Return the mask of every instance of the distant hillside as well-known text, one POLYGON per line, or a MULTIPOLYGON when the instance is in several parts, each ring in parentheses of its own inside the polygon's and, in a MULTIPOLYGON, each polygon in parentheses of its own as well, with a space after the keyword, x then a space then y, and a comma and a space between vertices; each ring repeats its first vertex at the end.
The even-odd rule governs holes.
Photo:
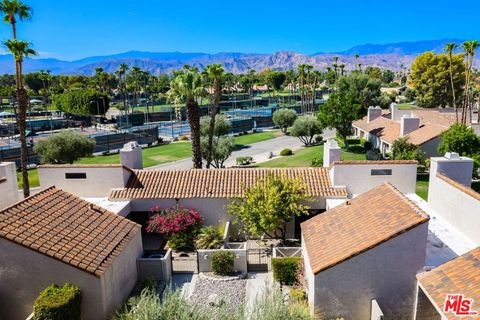
POLYGON ((338 52, 338 54, 347 55, 353 55, 357 54, 361 55, 382 54, 414 55, 420 54, 426 51, 432 51, 438 53, 442 52, 445 43, 452 42, 460 44, 466 40, 456 39, 441 39, 439 40, 434 40, 410 42, 405 42, 385 44, 367 44, 356 46, 342 52, 338 52))
MULTIPOLYGON (((464 40, 452 39, 439 40, 382 44, 368 44, 357 46, 345 51, 336 53, 321 53, 310 55, 284 51, 271 54, 245 53, 226 52, 213 54, 201 53, 163 52, 151 52, 131 51, 112 55, 88 57, 80 60, 72 61, 64 61, 56 59, 26 59, 24 68, 24 72, 32 72, 42 70, 49 70, 56 74, 80 74, 89 75, 93 74, 96 67, 100 67, 109 72, 113 72, 117 70, 120 64, 124 63, 131 67, 136 66, 155 74, 167 73, 180 68, 185 64, 196 66, 201 69, 212 63, 221 63, 228 72, 243 73, 249 68, 259 71, 268 68, 275 70, 286 70, 295 68, 300 64, 310 64, 321 70, 332 64, 334 56, 339 56, 340 63, 345 64, 348 71, 355 68, 355 54, 360 54, 360 63, 364 66, 376 66, 400 71, 400 65, 409 66, 417 55, 426 51, 440 52, 446 42, 455 42, 460 43, 464 40)), ((0 73, 15 73, 11 55, 0 55, 0 73)))

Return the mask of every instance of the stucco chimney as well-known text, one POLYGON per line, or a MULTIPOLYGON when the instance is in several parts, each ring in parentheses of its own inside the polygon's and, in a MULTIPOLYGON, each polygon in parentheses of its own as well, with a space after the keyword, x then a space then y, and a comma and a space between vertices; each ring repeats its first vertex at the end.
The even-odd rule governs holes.
POLYGON ((378 118, 382 115, 382 111, 380 107, 379 106, 375 107, 371 106, 368 108, 367 119, 367 123, 368 123, 378 118))
POLYGON ((468 187, 471 187, 473 167, 473 160, 467 157, 462 157, 457 153, 451 152, 447 152, 444 157, 432 157, 430 165, 430 184, 435 179, 437 172, 442 174, 468 187))
POLYGON ((330 167, 331 164, 335 161, 339 161, 340 159, 340 154, 341 150, 336 140, 332 139, 330 139, 325 143, 324 147, 323 158, 323 166, 326 167, 330 167))
POLYGON ((400 136, 404 136, 416 130, 420 127, 420 119, 416 117, 404 115, 401 119, 400 136))
POLYGON ((127 142, 120 151, 121 164, 129 168, 134 169, 143 169, 142 154, 142 149, 140 145, 135 141, 127 142))
POLYGON ((15 162, 2 162, 0 165, 0 209, 7 207, 19 201, 19 195, 15 162))

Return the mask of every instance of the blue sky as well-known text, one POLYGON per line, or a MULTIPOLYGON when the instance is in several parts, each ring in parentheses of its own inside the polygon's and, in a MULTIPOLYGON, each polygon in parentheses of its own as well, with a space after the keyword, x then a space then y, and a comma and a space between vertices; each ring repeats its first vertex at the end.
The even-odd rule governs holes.
MULTIPOLYGON (((19 25, 19 37, 32 42, 42 57, 52 57, 70 60, 95 55, 102 55, 134 50, 163 52, 170 51, 217 53, 224 51, 269 53, 282 50, 287 50, 305 53, 341 51, 358 44, 426 40, 445 38, 480 39, 480 29, 477 23, 480 1, 476 0, 453 1, 441 0, 406 0, 400 1, 378 0, 312 1, 302 0, 286 1, 256 0, 221 1, 153 0, 95 0, 70 1, 66 0, 23 0, 34 8, 34 20, 19 25)), ((0 40, 10 37, 9 26, 0 26, 0 40)))

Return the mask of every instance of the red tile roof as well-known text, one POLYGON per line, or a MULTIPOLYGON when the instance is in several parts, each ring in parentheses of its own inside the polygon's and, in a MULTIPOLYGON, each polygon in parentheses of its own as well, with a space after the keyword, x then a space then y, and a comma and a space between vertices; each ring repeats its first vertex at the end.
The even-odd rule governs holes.
MULTIPOLYGON (((480 311, 480 247, 479 247, 436 268, 430 271, 417 275, 418 281, 423 288, 440 310, 442 310, 445 302, 446 295, 451 294, 463 294, 466 299, 473 299, 474 303, 473 308, 480 311)), ((449 319, 458 319, 458 317, 450 313, 444 315, 449 319)), ((473 319, 473 317, 461 317, 468 319, 473 319)))
POLYGON ((203 169, 181 170, 134 170, 125 189, 111 190, 110 199, 154 199, 199 198, 230 198, 243 195, 244 188, 254 185, 258 180, 263 179, 272 174, 277 176, 281 175, 290 178, 300 178, 307 186, 308 195, 314 197, 344 197, 348 195, 346 188, 336 188, 332 187, 329 175, 328 168, 236 168, 232 169, 203 169))
POLYGON ((140 225, 81 199, 71 194, 56 188, 50 187, 22 201, 0 211, 0 238, 6 239, 75 267, 99 277, 108 269, 114 258, 120 254, 131 240, 141 229, 140 225))
POLYGON ((370 190, 344 204, 338 206, 314 217, 301 224, 303 238, 311 268, 315 274, 332 267, 381 244, 429 220, 428 216, 402 193, 389 183, 385 183, 370 190))

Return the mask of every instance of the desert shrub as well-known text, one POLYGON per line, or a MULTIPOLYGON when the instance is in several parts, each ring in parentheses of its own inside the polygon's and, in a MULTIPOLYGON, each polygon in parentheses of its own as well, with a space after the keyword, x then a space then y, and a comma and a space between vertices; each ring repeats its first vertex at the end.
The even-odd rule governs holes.
POLYGON ((34 317, 35 320, 73 320, 80 319, 81 309, 81 292, 78 287, 68 283, 61 287, 53 284, 44 289, 36 300, 33 307, 34 317))
POLYGON ((274 112, 272 116, 272 119, 275 125, 279 127, 282 131, 282 132, 286 133, 289 126, 291 126, 297 118, 297 114, 296 114, 295 110, 283 108, 274 112))
POLYGON ((179 205, 161 210, 158 206, 151 209, 152 213, 146 229, 147 232, 163 234, 168 240, 168 245, 173 249, 177 249, 183 247, 193 247, 194 240, 200 229, 203 219, 199 213, 199 212, 192 208, 185 208, 179 205))
POLYGON ((293 151, 290 149, 286 148, 286 149, 281 150, 280 155, 282 156, 286 156, 293 155, 293 151))
POLYGON ((34 147, 34 151, 40 156, 42 163, 55 164, 63 164, 67 163, 71 164, 82 157, 89 156, 93 153, 95 145, 95 139, 84 136, 77 132, 72 130, 66 130, 49 136, 47 139, 39 141, 34 147))
POLYGON ((208 226, 202 228, 198 236, 195 244, 197 249, 217 249, 221 247, 223 243, 223 234, 219 228, 215 226, 208 226))
POLYGON ((190 139, 186 136, 183 135, 179 137, 179 141, 187 141, 190 139))
POLYGON ((211 268, 214 274, 221 275, 227 275, 233 272, 235 255, 230 251, 226 251, 222 250, 221 251, 217 251, 211 255, 211 268))
POLYGON ((236 164, 239 165, 248 165, 252 163, 253 159, 253 157, 249 156, 244 156, 240 157, 237 157, 236 160, 236 164))
POLYGON ((300 263, 301 258, 297 257, 287 257, 283 258, 272 258, 272 267, 273 275, 274 279, 282 284, 289 285, 294 285, 298 281, 297 276, 301 268, 300 263))
POLYGON ((289 294, 291 299, 297 302, 303 302, 306 300, 307 296, 305 290, 301 287, 291 288, 289 294))

